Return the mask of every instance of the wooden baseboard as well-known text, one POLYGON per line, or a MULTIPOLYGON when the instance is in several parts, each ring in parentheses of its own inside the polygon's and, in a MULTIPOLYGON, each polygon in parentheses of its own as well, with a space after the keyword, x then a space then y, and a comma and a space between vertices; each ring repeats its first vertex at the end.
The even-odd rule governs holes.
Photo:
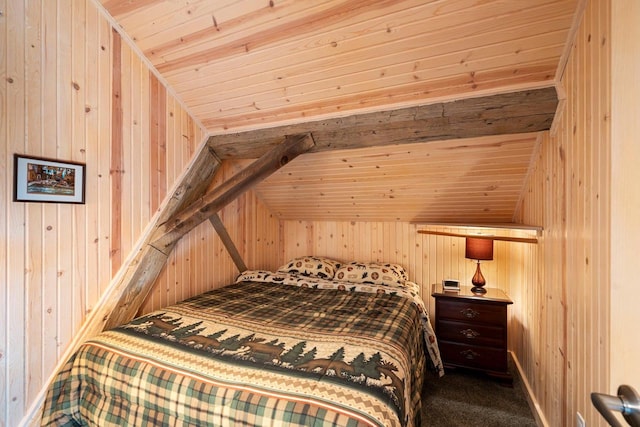
POLYGON ((528 381, 524 374, 522 367, 519 362, 516 355, 511 351, 509 351, 512 359, 517 369, 517 373, 516 373, 521 381, 522 386, 530 408, 538 426, 543 427, 549 427, 549 424, 546 419, 542 410, 535 397, 528 381))

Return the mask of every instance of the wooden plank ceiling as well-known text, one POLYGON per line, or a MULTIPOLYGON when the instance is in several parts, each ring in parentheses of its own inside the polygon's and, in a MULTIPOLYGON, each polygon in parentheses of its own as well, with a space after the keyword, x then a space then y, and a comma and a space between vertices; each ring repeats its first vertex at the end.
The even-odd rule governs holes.
POLYGON ((290 163, 258 185, 259 193, 275 215, 285 219, 321 219, 375 221, 381 217, 396 221, 474 223, 511 222, 513 213, 522 192, 523 178, 527 173, 532 155, 538 146, 536 134, 521 134, 498 137, 488 137, 350 150, 341 150, 307 154, 290 163))
POLYGON ((276 215, 289 219, 499 222, 511 222, 536 146, 536 132, 550 127, 557 102, 555 87, 570 45, 571 29, 581 0, 138 0, 98 0, 210 134, 209 145, 221 159, 257 158, 288 134, 311 133, 316 143, 315 153, 305 154, 257 187, 259 195, 276 215), (453 106, 463 105, 475 121, 461 121, 464 115, 453 106), (506 102, 521 107, 516 111, 502 109, 506 102), (512 94, 528 94, 529 104, 512 94), (545 98, 538 103, 531 94, 545 98))

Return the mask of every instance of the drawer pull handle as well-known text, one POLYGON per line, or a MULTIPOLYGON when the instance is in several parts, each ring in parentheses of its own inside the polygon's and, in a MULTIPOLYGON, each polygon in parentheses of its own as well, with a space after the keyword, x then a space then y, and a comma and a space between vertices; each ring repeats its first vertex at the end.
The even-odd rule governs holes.
POLYGON ((474 339, 480 335, 480 333, 474 330, 470 329, 466 329, 459 332, 466 338, 469 339, 474 339))
POLYGON ((460 311, 462 315, 468 318, 474 318, 480 314, 479 312, 470 308, 467 308, 460 311))
POLYGON ((478 356, 480 356, 480 354, 473 351, 474 350, 466 349, 468 350, 461 351, 460 354, 465 358, 469 360, 473 360, 474 359, 478 356))

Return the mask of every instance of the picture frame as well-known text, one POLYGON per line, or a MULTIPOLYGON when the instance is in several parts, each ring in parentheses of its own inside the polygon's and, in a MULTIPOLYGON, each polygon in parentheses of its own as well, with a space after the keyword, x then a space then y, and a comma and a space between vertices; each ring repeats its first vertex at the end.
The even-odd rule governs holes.
POLYGON ((14 202, 64 203, 85 204, 85 197, 86 166, 84 163, 14 154, 14 202))

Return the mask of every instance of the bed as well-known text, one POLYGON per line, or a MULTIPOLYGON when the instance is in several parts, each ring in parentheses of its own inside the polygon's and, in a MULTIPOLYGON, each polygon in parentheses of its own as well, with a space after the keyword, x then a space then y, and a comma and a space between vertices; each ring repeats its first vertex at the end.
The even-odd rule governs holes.
POLYGON ((129 323, 105 332, 83 344, 58 373, 47 393, 41 425, 139 426, 144 425, 282 426, 419 426, 422 384, 428 367, 437 376, 443 373, 435 336, 416 284, 407 280, 403 268, 394 264, 354 263, 343 264, 320 257, 301 257, 286 264, 277 271, 245 271, 234 283, 137 318, 129 323))

